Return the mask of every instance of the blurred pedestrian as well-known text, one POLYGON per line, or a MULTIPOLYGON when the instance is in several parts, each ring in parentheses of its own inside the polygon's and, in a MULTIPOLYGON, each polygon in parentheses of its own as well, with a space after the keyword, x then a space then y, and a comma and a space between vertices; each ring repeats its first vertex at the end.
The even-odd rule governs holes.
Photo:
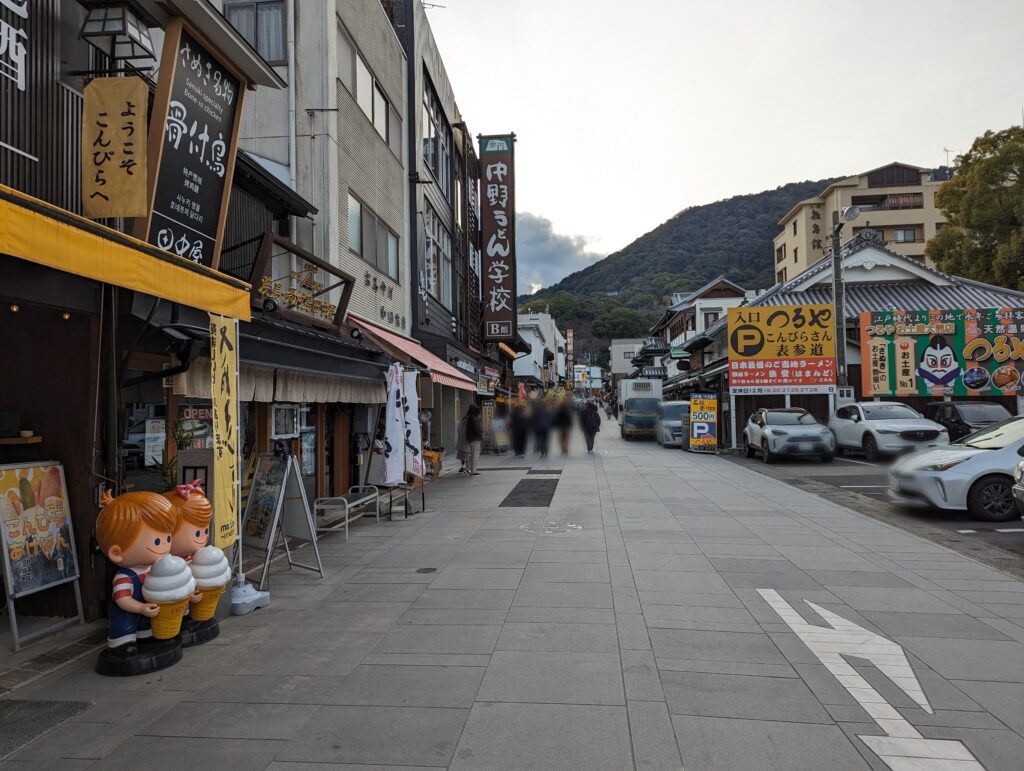
POLYGON ((601 419, 596 403, 590 402, 586 404, 580 417, 580 425, 585 437, 588 453, 592 453, 597 432, 600 430, 601 419))
POLYGON ((515 455, 521 458, 525 457, 527 441, 530 425, 530 419, 524 404, 520 403, 516 403, 512 409, 511 420, 511 427, 513 450, 515 455))
POLYGON ((558 432, 560 447, 563 455, 568 454, 572 425, 572 404, 571 397, 567 396, 558 404, 554 415, 553 424, 558 432))
POLYGON ((464 423, 463 436, 467 451, 467 456, 465 464, 467 474, 472 476, 479 475, 477 468, 482 445, 483 433, 480 417, 481 412, 479 406, 475 404, 470 404, 463 422, 464 423))
POLYGON ((534 451, 542 457, 547 457, 548 453, 549 439, 553 416, 549 406, 544 400, 538 400, 534 408, 533 415, 533 425, 535 441, 534 451))

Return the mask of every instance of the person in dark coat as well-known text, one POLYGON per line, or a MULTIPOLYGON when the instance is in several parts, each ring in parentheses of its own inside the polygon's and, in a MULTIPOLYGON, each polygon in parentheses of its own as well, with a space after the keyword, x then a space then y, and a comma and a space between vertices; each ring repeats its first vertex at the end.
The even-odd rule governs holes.
POLYGON ((530 420, 524 405, 518 403, 512 408, 511 419, 511 429, 513 449, 515 455, 519 457, 525 457, 527 441, 530 425, 530 420))
POLYGON ((601 418, 595 403, 590 402, 585 406, 580 418, 580 425, 585 437, 588 453, 592 453, 596 434, 600 430, 601 418))
POLYGON ((543 400, 539 400, 535 407, 533 415, 533 426, 535 438, 535 452, 542 457, 547 457, 548 453, 549 439, 553 416, 550 407, 543 400))
POLYGON ((572 427, 572 405, 570 397, 566 397, 557 406, 554 416, 553 425, 558 431, 559 441, 562 454, 565 455, 569 453, 569 445, 572 427))
POLYGON ((477 467, 481 451, 483 435, 482 425, 480 417, 481 411, 478 405, 471 403, 466 413, 464 434, 466 443, 469 447, 469 456, 466 461, 467 473, 474 476, 479 474, 477 467))

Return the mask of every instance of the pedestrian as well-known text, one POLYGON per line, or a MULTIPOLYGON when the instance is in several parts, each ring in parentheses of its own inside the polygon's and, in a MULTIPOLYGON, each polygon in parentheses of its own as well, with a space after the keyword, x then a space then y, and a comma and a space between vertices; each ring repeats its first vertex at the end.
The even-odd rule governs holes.
POLYGON ((549 438, 552 421, 552 413, 548 404, 543 400, 538 400, 533 413, 533 425, 535 441, 535 452, 542 457, 547 457, 548 453, 549 438))
POLYGON ((472 404, 468 407, 464 422, 464 440, 468 450, 466 465, 468 475, 475 476, 480 474, 477 468, 482 446, 483 432, 480 417, 481 411, 478 405, 472 404))
POLYGON ((468 413, 457 423, 456 452, 456 457, 460 462, 459 474, 468 473, 467 462, 471 456, 471 449, 466 438, 466 432, 468 417, 468 413))
POLYGON ((511 426, 513 450, 515 455, 521 458, 525 457, 527 441, 530 425, 530 419, 525 407, 521 402, 514 405, 511 416, 511 426))
POLYGON ((588 453, 592 453, 596 434, 600 429, 601 419, 596 403, 590 402, 585 406, 580 418, 580 425, 585 437, 588 453))
POLYGON ((561 454, 566 455, 569 451, 569 445, 572 427, 572 406, 571 397, 567 396, 558 404, 554 415, 553 424, 558 432, 561 454))

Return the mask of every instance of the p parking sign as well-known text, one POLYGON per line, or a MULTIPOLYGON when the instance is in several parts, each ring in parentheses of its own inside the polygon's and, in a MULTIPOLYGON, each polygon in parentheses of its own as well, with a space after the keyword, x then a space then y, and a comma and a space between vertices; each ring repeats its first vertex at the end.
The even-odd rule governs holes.
POLYGON ((690 452, 703 452, 718 453, 718 404, 716 394, 695 393, 690 395, 690 425, 689 448, 690 452))

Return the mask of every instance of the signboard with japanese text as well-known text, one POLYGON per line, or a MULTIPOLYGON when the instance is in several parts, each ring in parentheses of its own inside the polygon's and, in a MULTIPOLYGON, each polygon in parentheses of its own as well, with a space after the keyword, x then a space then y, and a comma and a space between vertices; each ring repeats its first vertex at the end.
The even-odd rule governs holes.
POLYGON ((517 325, 514 180, 514 134, 480 137, 481 195, 482 267, 484 340, 510 342, 517 338, 517 325))
POLYGON ((241 117, 242 94, 245 84, 209 50, 184 28, 180 18, 168 24, 161 61, 160 79, 151 122, 149 142, 154 156, 159 159, 150 185, 152 210, 145 227, 144 239, 160 248, 206 266, 217 267, 235 157, 238 123, 241 117))
POLYGON ((86 85, 84 92, 82 131, 82 199, 84 215, 94 218, 145 216, 147 209, 147 121, 148 87, 140 77, 122 77, 95 78, 86 85))
POLYGON ((238 529, 240 485, 238 411, 238 320, 211 314, 210 319, 211 378, 214 499, 216 503, 213 523, 212 542, 216 547, 225 548, 233 544, 237 538, 238 529))
POLYGON ((728 337, 729 387, 732 394, 812 394, 833 393, 836 386, 836 368, 833 308, 831 304, 791 306, 746 306, 728 309, 728 337))
POLYGON ((28 0, 0 0, 0 151, 13 153, 21 159, 36 163, 40 160, 41 149, 39 144, 42 137, 40 132, 30 130, 30 115, 36 107, 33 97, 38 96, 39 82, 30 82, 29 71, 38 70, 48 52, 43 37, 48 28, 46 14, 32 8, 28 0))
POLYGON ((568 327, 565 334, 566 344, 565 348, 566 354, 566 365, 567 371, 572 371, 574 366, 574 328, 568 327))
POLYGON ((1024 391, 1021 384, 1024 367, 1024 308, 1011 308, 896 310, 860 313, 860 329, 862 352, 862 387, 865 396, 996 396, 1013 395, 1024 391))
POLYGON ((689 400, 689 450, 695 452, 717 452, 718 446, 718 402, 716 394, 700 393, 691 393, 689 400))

